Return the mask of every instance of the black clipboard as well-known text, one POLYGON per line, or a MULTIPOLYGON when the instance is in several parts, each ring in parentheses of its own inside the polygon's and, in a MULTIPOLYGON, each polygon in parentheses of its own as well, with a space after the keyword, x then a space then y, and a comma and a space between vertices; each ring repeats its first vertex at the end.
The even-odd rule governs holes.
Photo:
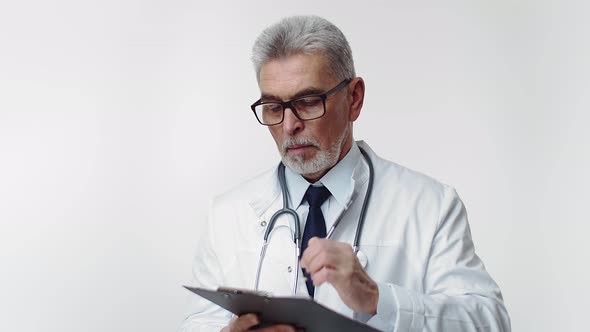
POLYGON ((225 288, 219 288, 215 290, 184 286, 187 289, 237 315, 249 313, 257 313, 261 321, 260 327, 276 324, 288 324, 303 329, 307 332, 338 332, 347 331, 374 332, 379 330, 340 314, 308 298, 286 297, 273 297, 266 293, 239 289, 225 288))

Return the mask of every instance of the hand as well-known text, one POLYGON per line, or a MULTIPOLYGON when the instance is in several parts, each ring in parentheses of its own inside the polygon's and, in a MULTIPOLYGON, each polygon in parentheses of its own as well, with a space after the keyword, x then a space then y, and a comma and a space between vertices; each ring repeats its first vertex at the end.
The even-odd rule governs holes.
MULTIPOLYGON (((251 328, 259 324, 260 321, 257 315, 253 314, 246 314, 241 316, 234 316, 231 320, 229 325, 223 328, 220 332, 234 332, 251 331, 251 328)), ((293 326, 287 325, 275 325, 263 328, 254 330, 258 332, 296 332, 296 330, 293 326)))
POLYGON ((366 313, 374 315, 376 311, 379 297, 378 286, 368 275, 362 267, 353 251, 352 247, 348 244, 331 240, 314 237, 308 241, 308 246, 301 259, 301 267, 305 269, 311 276, 313 280, 313 284, 317 286, 327 282, 334 286, 343 302, 350 308, 357 312, 366 313))

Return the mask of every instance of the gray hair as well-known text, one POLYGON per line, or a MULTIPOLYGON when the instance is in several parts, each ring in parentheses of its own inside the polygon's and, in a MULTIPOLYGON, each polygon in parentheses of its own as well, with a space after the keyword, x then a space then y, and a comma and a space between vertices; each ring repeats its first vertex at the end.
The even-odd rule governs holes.
POLYGON ((328 61, 330 73, 339 80, 355 78, 355 72, 351 49, 343 33, 333 24, 325 19, 315 16, 291 16, 283 19, 279 22, 267 28, 259 35, 254 44, 252 54, 252 59, 255 69, 258 82, 261 68, 267 62, 300 53, 307 54, 324 54, 328 61))

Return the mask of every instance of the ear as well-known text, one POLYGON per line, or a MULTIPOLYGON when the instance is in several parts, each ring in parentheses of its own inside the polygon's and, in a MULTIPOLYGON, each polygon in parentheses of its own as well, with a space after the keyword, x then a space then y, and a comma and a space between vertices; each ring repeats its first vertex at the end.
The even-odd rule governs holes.
POLYGON ((349 121, 354 122, 359 117, 363 104, 364 100, 365 88, 364 80, 360 77, 355 77, 349 84, 349 96, 351 99, 349 114, 349 121))

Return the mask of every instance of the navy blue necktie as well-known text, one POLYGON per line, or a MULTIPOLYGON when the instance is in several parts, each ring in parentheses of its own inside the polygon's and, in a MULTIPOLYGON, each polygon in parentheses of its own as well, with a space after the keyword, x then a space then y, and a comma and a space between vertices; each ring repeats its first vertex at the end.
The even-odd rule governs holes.
MULTIPOLYGON (((329 190, 324 186, 318 187, 310 186, 306 192, 304 198, 309 204, 309 211, 304 230, 302 242, 302 255, 308 245, 308 241, 313 237, 326 238, 326 226, 324 217, 321 210, 321 206, 325 200, 329 198, 331 194, 329 190)), ((315 289, 311 277, 308 273, 304 273, 306 280, 306 284, 309 294, 313 298, 315 289)))

